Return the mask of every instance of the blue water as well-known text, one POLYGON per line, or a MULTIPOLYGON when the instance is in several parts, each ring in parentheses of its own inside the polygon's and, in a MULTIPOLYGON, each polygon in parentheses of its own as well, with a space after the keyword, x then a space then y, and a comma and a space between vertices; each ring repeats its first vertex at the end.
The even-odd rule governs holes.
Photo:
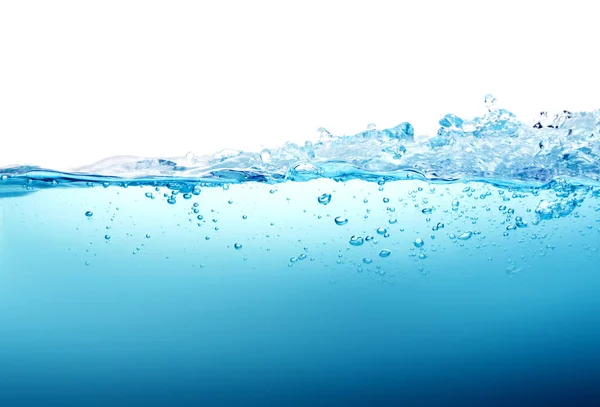
POLYGON ((417 141, 409 124, 337 138, 323 131, 320 141, 254 153, 230 150, 205 158, 190 155, 180 159, 114 158, 77 171, 63 172, 25 166, 0 169, 0 362, 0 406, 218 406, 225 405, 322 406, 404 405, 409 406, 600 405, 600 209, 598 112, 562 114, 532 126, 517 121, 511 114, 491 108, 486 116, 469 121, 447 115, 437 136, 417 141))

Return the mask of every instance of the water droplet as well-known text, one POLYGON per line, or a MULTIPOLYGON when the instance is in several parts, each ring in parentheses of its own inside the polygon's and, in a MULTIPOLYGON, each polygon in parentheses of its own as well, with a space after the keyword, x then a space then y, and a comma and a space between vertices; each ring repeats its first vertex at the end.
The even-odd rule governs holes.
POLYGON ((418 238, 413 241, 413 245, 418 248, 423 247, 424 243, 424 241, 422 239, 418 238))
POLYGON ((392 218, 388 220, 388 223, 393 225, 394 224, 398 223, 397 222, 397 219, 396 218, 392 218))
POLYGON ((472 237, 473 233, 470 231, 468 231, 463 233, 458 236, 458 239, 461 240, 465 241, 470 239, 472 237))
POLYGON ((386 249, 384 249, 380 251, 379 256, 383 258, 389 257, 391 255, 391 251, 386 249))
POLYGON ((387 229, 383 227, 379 227, 376 231, 377 234, 382 235, 386 234, 387 233, 387 229))
POLYGON ((346 225, 348 223, 348 219, 347 219, 343 217, 339 216, 334 219, 335 223, 339 226, 346 225))
POLYGON ((90 264, 89 260, 88 262, 87 260, 85 263, 86 266, 89 266, 90 264))
POLYGON ((111 236, 107 234, 106 236, 105 234, 105 240, 107 240, 107 241, 111 239, 111 236))
POLYGON ((432 210, 432 208, 425 208, 420 211, 424 214, 431 214, 432 210))
POLYGON ((318 202, 323 205, 328 205, 326 204, 330 203, 332 195, 330 194, 325 193, 318 197, 318 202))
POLYGON ((85 214, 85 216, 89 218, 93 216, 93 212, 91 211, 86 211, 85 214))
POLYGON ((369 257, 365 257, 362 259, 363 263, 367 264, 371 264, 372 263, 372 259, 368 258, 369 257))
POLYGON ((488 110, 491 110, 494 106, 496 102, 496 98, 491 94, 486 94, 484 98, 484 102, 487 109, 488 107, 488 110))
POLYGON ((374 238, 373 236, 369 235, 368 234, 365 238, 365 241, 368 242, 373 240, 374 238))
POLYGON ((235 242, 234 247, 236 250, 240 250, 242 249, 242 245, 238 243, 236 243, 235 242))
POLYGON ((363 238, 359 236, 353 235, 350 239, 349 243, 353 246, 362 246, 364 242, 364 240, 363 238))

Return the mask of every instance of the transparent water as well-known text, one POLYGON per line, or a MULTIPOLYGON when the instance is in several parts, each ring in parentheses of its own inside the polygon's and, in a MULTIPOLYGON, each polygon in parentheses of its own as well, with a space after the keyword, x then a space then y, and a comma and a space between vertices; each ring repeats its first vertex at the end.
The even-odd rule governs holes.
POLYGON ((253 153, 229 151, 205 158, 190 156, 179 159, 116 158, 70 173, 25 166, 0 170, 0 400, 2 406, 161 405, 418 405, 598 405, 600 398, 600 186, 598 182, 598 113, 583 113, 530 127, 511 117, 499 124, 497 110, 490 109, 488 116, 468 122, 448 115, 436 137, 418 141, 404 123, 397 131, 369 129, 366 133, 345 137, 324 136, 319 142, 253 153))

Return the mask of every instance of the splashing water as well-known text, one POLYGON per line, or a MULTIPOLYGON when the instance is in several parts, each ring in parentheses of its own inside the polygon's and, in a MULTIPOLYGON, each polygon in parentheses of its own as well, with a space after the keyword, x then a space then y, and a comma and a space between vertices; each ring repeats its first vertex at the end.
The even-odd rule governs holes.
POLYGON ((30 166, 1 168, 0 172, 0 402, 15 406, 10 397, 29 397, 32 405, 80 394, 82 406, 90 399, 116 400, 123 396, 115 382, 154 401, 167 394, 185 394, 204 405, 306 401, 305 405, 367 405, 382 399, 409 405, 482 405, 483 395, 494 394, 497 401, 514 394, 555 402, 570 388, 580 396, 596 394, 585 378, 599 377, 600 253, 600 112, 544 114, 532 125, 524 125, 487 95, 485 115, 468 120, 450 114, 442 117, 437 135, 419 138, 408 122, 382 131, 371 125, 364 133, 335 137, 322 128, 320 139, 300 146, 292 143, 255 153, 228 149, 207 157, 189 154, 183 159, 116 157, 73 171, 56 171, 30 166))

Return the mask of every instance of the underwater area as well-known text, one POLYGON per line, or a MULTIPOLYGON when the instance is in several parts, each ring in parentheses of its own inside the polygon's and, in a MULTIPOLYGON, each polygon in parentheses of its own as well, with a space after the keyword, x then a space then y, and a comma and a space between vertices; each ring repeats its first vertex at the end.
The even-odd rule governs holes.
POLYGON ((600 111, 544 113, 534 125, 523 123, 488 97, 486 115, 469 120, 447 114, 434 137, 419 138, 408 122, 382 131, 372 125, 364 133, 335 137, 322 128, 318 140, 257 152, 226 150, 213 155, 172 158, 115 157, 69 173, 24 165, 0 169, 0 406, 187 405, 343 405, 472 406, 489 405, 600 406, 600 111))

